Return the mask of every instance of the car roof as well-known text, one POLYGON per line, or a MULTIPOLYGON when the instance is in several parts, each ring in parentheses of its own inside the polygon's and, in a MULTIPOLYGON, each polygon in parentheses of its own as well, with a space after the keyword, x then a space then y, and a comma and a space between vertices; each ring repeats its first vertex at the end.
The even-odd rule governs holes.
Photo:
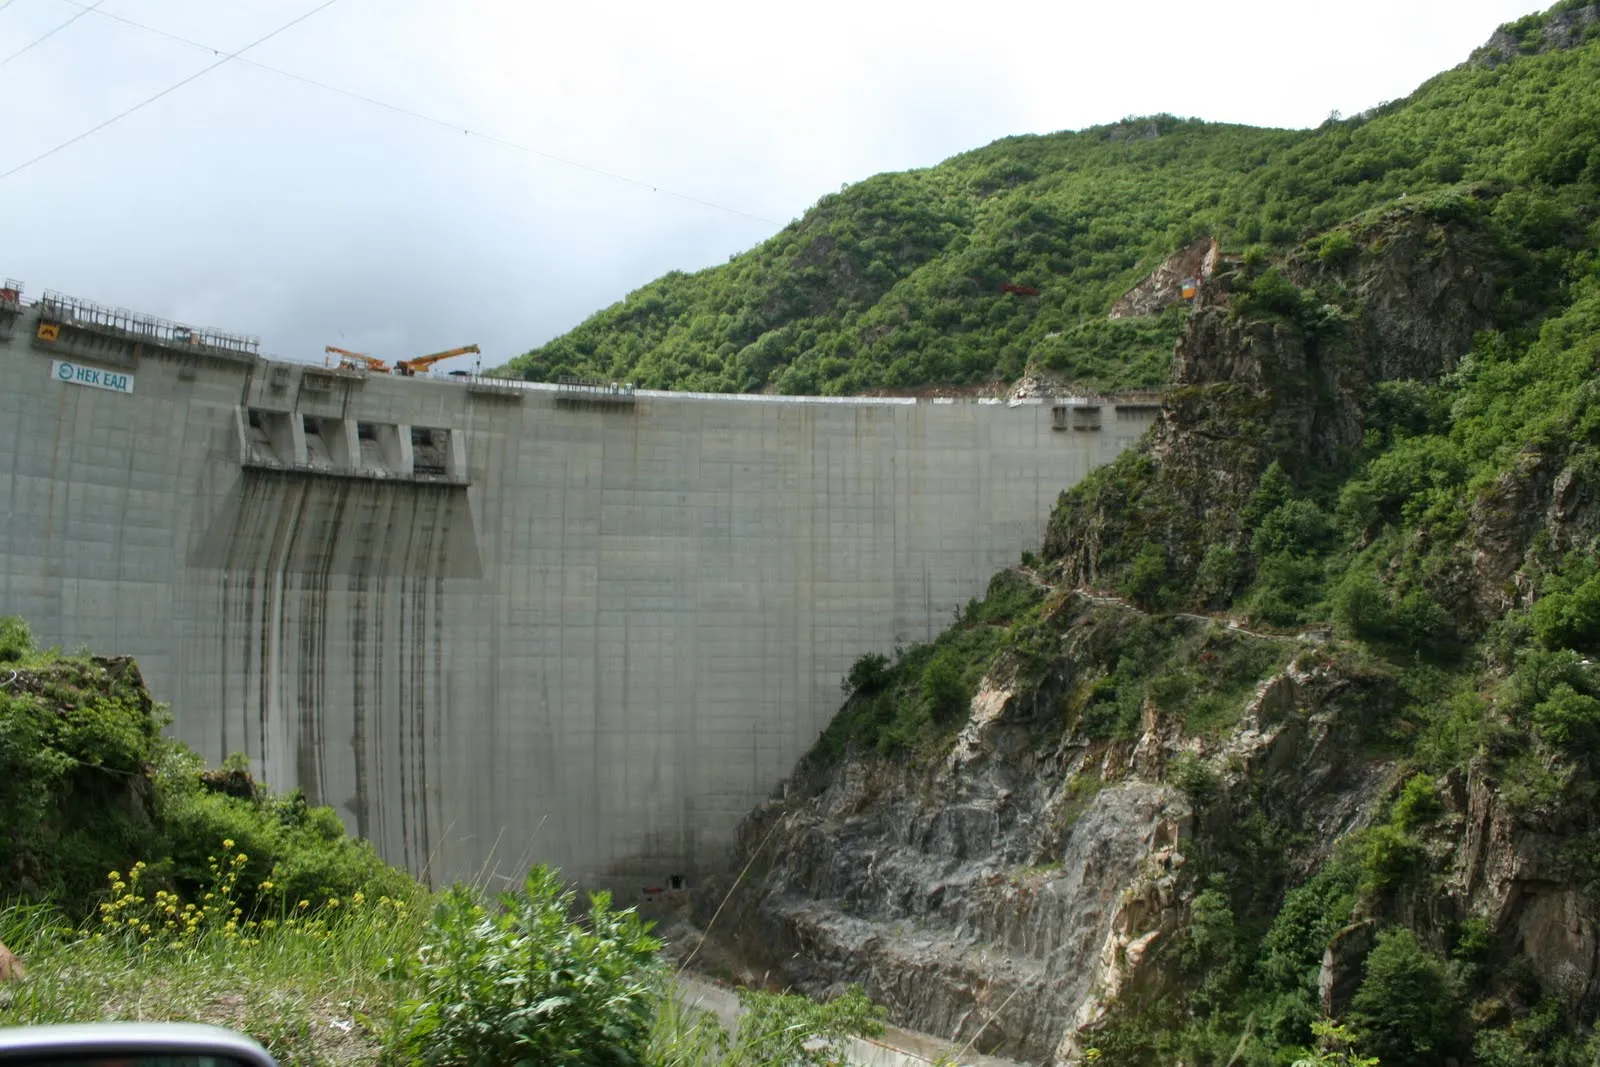
POLYGON ((113 1051, 136 1052, 147 1049, 152 1052, 167 1052, 180 1049, 195 1055, 229 1056, 259 1067, 276 1067, 274 1060, 259 1043, 246 1036, 224 1028, 205 1024, 168 1022, 107 1022, 80 1024, 58 1024, 18 1027, 0 1027, 0 1061, 15 1061, 24 1056, 31 1061, 86 1055, 113 1051))

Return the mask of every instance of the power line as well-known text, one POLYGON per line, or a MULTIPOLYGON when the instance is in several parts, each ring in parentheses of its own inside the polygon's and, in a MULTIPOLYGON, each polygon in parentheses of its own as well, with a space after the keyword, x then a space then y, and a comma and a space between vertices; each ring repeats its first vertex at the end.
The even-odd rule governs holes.
POLYGON ((213 63, 81 133, 30 159, 0 174, 0 182, 37 163, 85 139, 177 90, 331 6, 338 0, 325 0, 317 6, 231 53, 226 54, 213 63))
MULTIPOLYGON (((100 6, 106 0, 98 0, 92 5, 78 5, 81 9, 66 20, 22 48, 0 60, 0 67, 4 67, 12 61, 27 52, 100 6)), ((14 0, 6 0, 5 4, 0 2, 0 10, 4 10, 14 0)))
POLYGON ((0 12, 2 12, 13 3, 16 1, 14 0, 3 0, 0 4, 0 12))
MULTIPOLYGON (((670 188, 557 155, 498 136, 485 133, 408 108, 303 75, 245 58, 240 63, 448 130, 549 161, 714 210, 775 226, 782 224, 766 217, 680 192, 670 188)), ((90 5, 78 0, 62 0, 87 12, 93 10, 96 14, 194 48, 221 54, 220 50, 210 45, 141 23, 109 11, 96 10, 99 4, 90 5)))

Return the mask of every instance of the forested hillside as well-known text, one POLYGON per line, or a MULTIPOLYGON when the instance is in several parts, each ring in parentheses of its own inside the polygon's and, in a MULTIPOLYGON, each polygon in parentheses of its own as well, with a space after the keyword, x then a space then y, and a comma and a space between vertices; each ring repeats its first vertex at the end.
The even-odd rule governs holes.
MULTIPOLYGON (((934 643, 859 660, 844 684, 850 698, 809 757, 743 828, 733 957, 811 990, 858 979, 900 1019, 1033 1062, 1252 1067, 1311 1065, 1594 1067, 1600 1056, 1600 284, 1600 4, 1565 4, 1502 29, 1474 59, 1378 114, 1300 134, 1263 134, 1158 121, 1161 137, 1113 146, 1105 132, 1011 142, 959 160, 1060 152, 1029 185, 1065 189, 1092 157, 1128 194, 1119 217, 1133 234, 1127 274, 1103 274, 1091 314, 1190 235, 1216 232, 1235 246, 1176 324, 1160 419, 1147 440, 1061 497, 1042 550, 995 580, 934 643), (1205 165, 1221 176, 1180 221, 1171 175, 1205 165)), ((900 283, 913 287, 957 258, 941 254, 900 283)), ((1050 295, 1061 276, 1040 271, 1021 277, 1050 295)))
MULTIPOLYGON (((512 361, 507 370, 539 381, 573 373, 683 390, 845 394, 873 388, 1014 379, 1031 366, 1095 388, 1149 386, 1164 383, 1182 312, 1109 322, 1112 302, 1171 253, 1204 235, 1215 235, 1226 249, 1286 250, 1376 205, 1465 183, 1500 182, 1540 189, 1560 189, 1585 173, 1600 122, 1593 51, 1568 47, 1596 31, 1585 4, 1571 2, 1504 28, 1472 61, 1428 81, 1408 98, 1304 131, 1266 130, 1161 116, 1128 120, 1079 132, 1008 138, 926 170, 874 176, 829 196, 766 243, 716 268, 657 279, 563 336, 512 361), (1003 283, 1038 290, 1038 296, 1000 290, 1003 283)), ((1565 224, 1570 203, 1512 201, 1502 211, 1537 244, 1565 224)))

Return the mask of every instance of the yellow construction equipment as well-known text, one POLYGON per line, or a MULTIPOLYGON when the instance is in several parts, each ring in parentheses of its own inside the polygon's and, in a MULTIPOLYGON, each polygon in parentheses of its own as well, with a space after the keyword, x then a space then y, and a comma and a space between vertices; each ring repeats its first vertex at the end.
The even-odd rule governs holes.
POLYGON ((475 354, 481 351, 475 343, 465 346, 412 359, 397 361, 395 369, 398 374, 405 376, 413 376, 418 372, 426 369, 439 361, 459 355, 471 353, 475 354))
POLYGON ((389 373, 390 369, 386 363, 374 357, 329 345, 325 347, 325 353, 339 356, 338 365, 344 369, 363 369, 378 373, 389 373))

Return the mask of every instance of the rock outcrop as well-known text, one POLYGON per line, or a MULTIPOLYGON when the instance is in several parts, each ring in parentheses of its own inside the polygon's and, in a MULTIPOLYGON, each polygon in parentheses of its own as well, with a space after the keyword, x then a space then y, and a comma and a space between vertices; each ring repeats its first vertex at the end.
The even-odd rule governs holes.
MULTIPOLYGON (((1247 555, 1261 517, 1249 511, 1274 461, 1295 478, 1345 471, 1368 440, 1368 407, 1390 381, 1422 396, 1456 370, 1492 317, 1509 263, 1492 233, 1459 205, 1415 204, 1374 214, 1349 230, 1342 254, 1293 256, 1272 272, 1243 264, 1206 278, 1177 349, 1172 384, 1149 442, 1062 504, 1049 531, 1043 567, 1027 579, 1049 588, 1039 622, 1024 635, 1012 627, 965 710, 939 744, 888 756, 862 745, 812 757, 740 829, 737 882, 710 886, 698 902, 701 924, 725 898, 718 948, 743 976, 823 994, 858 981, 904 1025, 1028 1062, 1081 1063, 1127 1019, 1200 993, 1207 949, 1195 936, 1195 914, 1224 883, 1240 912, 1270 922, 1291 887, 1340 862, 1346 903, 1288 971, 1309 1012, 1345 1013, 1363 982, 1365 962, 1388 926, 1406 926, 1436 959, 1455 951, 1469 925, 1482 934, 1460 959, 1501 960, 1579 1020, 1600 1008, 1600 904, 1594 893, 1597 820, 1549 757, 1540 771, 1565 800, 1513 806, 1485 757, 1460 762, 1437 787, 1426 778, 1431 815, 1395 823, 1396 795, 1416 784, 1398 739, 1416 732, 1417 677, 1318 626, 1303 633, 1253 631, 1230 618, 1138 607, 1104 592, 1107 577, 1125 579, 1138 546, 1158 545, 1163 580, 1196 612, 1199 564, 1219 547, 1247 555), (1141 658, 1142 678, 1158 677, 1109 729, 1099 699, 1124 699, 1125 656, 1141 658), (1356 876, 1338 850, 1355 835, 1393 849, 1356 876), (1253 671, 1249 691, 1210 689, 1210 671, 1253 671)), ((1530 598, 1529 553, 1581 549, 1600 537, 1600 490, 1591 460, 1550 444, 1531 446, 1489 486, 1462 498, 1459 563, 1425 576, 1461 633, 1476 633, 1530 598)), ((1520 996, 1499 972, 1478 979, 1489 1007, 1520 996)))
MULTIPOLYGON (((1097 673, 1089 650, 1094 626, 1133 609, 1073 596, 1057 612, 1062 656, 1046 680, 1026 684, 1004 666, 985 679, 947 756, 934 765, 908 766, 858 752, 833 767, 805 766, 741 827, 740 850, 752 862, 753 883, 732 893, 721 949, 743 963, 746 978, 783 982, 819 996, 856 981, 906 1025, 990 1052, 1031 1062, 1068 1061, 1089 1044, 1115 1005, 1164 980, 1150 961, 1183 928, 1193 888, 1183 872, 1191 838, 1220 836, 1243 810, 1266 802, 1302 831, 1326 843, 1368 818, 1390 769, 1354 761, 1362 729, 1343 708, 1392 699, 1386 680, 1357 676, 1307 646, 1247 699, 1235 729, 1213 739, 1187 736, 1176 721, 1147 705, 1137 742, 1111 743, 1044 721, 1097 673), (1199 805, 1165 773, 1183 758, 1215 775, 1219 792, 1199 805)), ((1196 618, 1185 624, 1197 638, 1215 624, 1196 618)), ((705 908, 720 902, 726 883, 704 894, 705 908)))
POLYGON ((26 976, 26 970, 22 962, 4 943, 0 941, 0 982, 19 980, 26 976))
POLYGON ((1473 52, 1469 62, 1475 65, 1493 69, 1524 54, 1535 54, 1575 47, 1595 32, 1594 27, 1600 26, 1600 2, 1567 10, 1538 15, 1498 28, 1485 44, 1473 52))
POLYGON ((1168 258, 1141 282, 1122 296, 1113 304, 1108 317, 1114 320, 1158 313, 1185 300, 1185 287, 1211 277, 1221 262, 1221 254, 1217 241, 1206 236, 1168 258))

